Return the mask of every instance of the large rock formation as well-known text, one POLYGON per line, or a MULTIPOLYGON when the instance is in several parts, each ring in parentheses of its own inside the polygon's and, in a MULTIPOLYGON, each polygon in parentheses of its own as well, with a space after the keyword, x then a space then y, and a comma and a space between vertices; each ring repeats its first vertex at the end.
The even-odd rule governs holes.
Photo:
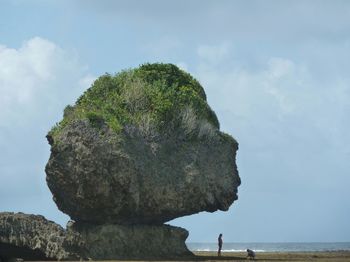
POLYGON ((208 106, 204 91, 200 84, 188 74, 171 64, 147 64, 135 69, 122 72, 113 76, 107 74, 99 78, 78 100, 75 105, 66 107, 63 120, 50 131, 47 138, 51 146, 51 155, 46 167, 47 182, 58 208, 70 216, 76 222, 70 222, 66 230, 40 216, 6 213, 0 215, 0 258, 20 257, 27 260, 34 259, 141 259, 185 257, 192 255, 184 243, 189 233, 183 229, 162 224, 167 221, 182 216, 205 211, 227 210, 237 197, 237 188, 240 182, 235 160, 238 143, 230 136, 219 131, 219 123, 214 112, 208 106))
POLYGON ((54 195, 58 207, 77 221, 89 221, 95 223, 141 224, 159 224, 177 217, 203 211, 227 210, 236 196, 237 177, 235 177, 235 151, 238 147, 230 140, 218 135, 209 142, 205 140, 178 141, 176 137, 159 140, 151 145, 141 136, 132 136, 125 134, 122 141, 114 141, 114 134, 105 126, 99 130, 92 128, 87 120, 78 120, 63 129, 58 141, 52 148, 52 153, 47 168, 47 181, 54 195), (104 135, 98 135, 102 131, 104 135))
POLYGON ((51 157, 46 167, 47 181, 59 209, 71 216, 73 220, 101 224, 107 223, 128 224, 161 224, 177 217, 205 211, 227 210, 237 196, 237 187, 240 183, 235 161, 238 144, 233 138, 219 131, 219 125, 215 114, 207 104, 203 88, 188 74, 171 65, 153 64, 120 73, 115 76, 106 75, 99 78, 87 92, 79 99, 74 107, 67 107, 63 121, 49 133, 48 138, 51 145, 51 157))

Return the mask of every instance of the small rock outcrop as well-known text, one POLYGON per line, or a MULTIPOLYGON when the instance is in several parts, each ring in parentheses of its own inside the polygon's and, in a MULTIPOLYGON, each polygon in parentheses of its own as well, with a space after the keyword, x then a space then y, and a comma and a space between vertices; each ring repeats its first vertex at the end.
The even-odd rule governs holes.
POLYGON ((4 260, 15 258, 21 258, 25 260, 63 260, 61 259, 72 260, 79 259, 80 256, 71 252, 68 245, 67 247, 65 230, 59 225, 51 221, 46 220, 43 216, 37 215, 29 215, 21 213, 2 212, 0 215, 0 257, 4 260))
POLYGON ((197 81, 174 65, 165 64, 148 64, 136 69, 123 72, 114 76, 106 75, 99 78, 79 99, 75 105, 66 108, 64 118, 47 136, 51 147, 51 155, 46 168, 47 182, 58 208, 70 216, 73 220, 99 224, 109 223, 122 224, 149 224, 158 225, 175 218, 204 211, 227 210, 233 201, 237 199, 237 188, 240 183, 235 160, 238 143, 230 136, 219 131, 219 124, 215 114, 207 104, 204 90, 197 81))
POLYGON ((188 257, 192 255, 185 245, 185 241, 189 233, 184 229, 167 225, 156 226, 152 225, 139 225, 127 226, 111 224, 97 225, 70 221, 67 226, 66 230, 59 225, 39 215, 31 215, 20 213, 0 212, 0 259, 5 261, 17 258, 28 260, 70 260, 91 259, 95 260, 108 259, 151 259, 169 257, 188 257))

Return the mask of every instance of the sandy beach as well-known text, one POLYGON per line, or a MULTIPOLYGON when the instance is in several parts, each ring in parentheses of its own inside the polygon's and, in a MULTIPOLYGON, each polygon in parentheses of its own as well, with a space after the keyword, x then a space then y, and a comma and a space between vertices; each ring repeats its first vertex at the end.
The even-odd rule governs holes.
MULTIPOLYGON (((295 262, 302 261, 313 261, 336 262, 341 262, 350 261, 350 251, 336 251, 332 252, 261 252, 257 252, 255 261, 282 261, 287 262, 291 261, 295 262)), ((205 261, 209 262, 224 261, 254 261, 252 260, 247 260, 246 253, 242 252, 224 252, 221 257, 217 256, 216 252, 200 251, 202 252, 193 252, 197 256, 193 258, 161 260, 163 259, 145 260, 128 260, 128 261, 132 262, 153 261, 165 261, 163 262, 172 261, 205 261)), ((118 261, 127 261, 125 260, 108 260, 109 262, 118 261)))
MULTIPOLYGON (((256 253, 256 261, 331 261, 350 261, 350 251, 339 251, 335 252, 282 252, 261 252, 256 253)), ((235 261, 246 260, 246 253, 228 252, 223 253, 219 259, 216 255, 216 252, 194 252, 197 257, 197 261, 235 261)))
MULTIPOLYGON (((299 261, 308 261, 341 262, 350 261, 350 251, 336 251, 332 252, 261 252, 256 253, 256 257, 255 261, 283 261, 287 262, 292 261, 294 262, 299 261)), ((246 257, 246 253, 242 252, 227 252, 223 253, 221 257, 217 256, 216 252, 202 252, 193 252, 197 256, 194 258, 183 259, 165 260, 160 259, 158 260, 150 260, 153 261, 205 261, 211 262, 222 261, 248 261, 246 257)), ((142 261, 140 260, 133 260, 136 261, 142 261)), ((149 260, 143 260, 146 261, 151 261, 149 260)))

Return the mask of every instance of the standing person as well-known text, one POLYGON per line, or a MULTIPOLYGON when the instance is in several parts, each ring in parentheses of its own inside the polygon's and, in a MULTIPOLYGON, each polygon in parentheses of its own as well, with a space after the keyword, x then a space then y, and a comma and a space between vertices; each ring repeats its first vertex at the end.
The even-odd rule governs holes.
POLYGON ((218 238, 218 256, 221 256, 221 251, 223 242, 222 238, 222 234, 220 234, 218 238))

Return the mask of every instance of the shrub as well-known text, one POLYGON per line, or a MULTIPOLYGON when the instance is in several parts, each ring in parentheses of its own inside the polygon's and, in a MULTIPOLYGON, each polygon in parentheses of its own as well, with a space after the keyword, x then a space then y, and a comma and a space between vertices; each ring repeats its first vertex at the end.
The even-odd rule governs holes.
POLYGON ((184 131, 185 135, 190 135, 196 132, 197 130, 197 117, 194 110, 192 109, 193 108, 188 106, 184 108, 181 114, 181 124, 182 128, 184 131))
POLYGON ((216 116, 207 103, 205 93, 201 85, 189 74, 171 64, 145 64, 136 69, 126 70, 114 75, 106 74, 98 78, 88 90, 79 98, 74 106, 67 106, 64 112, 64 119, 50 131, 51 135, 58 134, 67 124, 76 119, 88 119, 92 126, 99 128, 105 124, 118 135, 123 129, 133 130, 133 126, 138 129, 141 134, 147 137, 152 137, 159 133, 169 132, 176 128, 182 128, 186 134, 200 133, 199 137, 204 137, 220 127, 216 116))

